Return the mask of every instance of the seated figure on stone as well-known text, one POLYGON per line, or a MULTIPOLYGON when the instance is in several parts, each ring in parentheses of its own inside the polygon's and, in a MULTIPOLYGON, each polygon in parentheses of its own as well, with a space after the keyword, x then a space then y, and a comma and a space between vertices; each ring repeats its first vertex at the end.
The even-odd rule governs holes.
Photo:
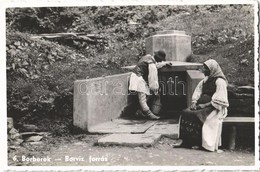
POLYGON ((182 139, 184 145, 194 147, 200 148, 210 151, 218 151, 218 147, 221 146, 222 120, 227 116, 227 108, 229 105, 227 93, 227 80, 222 71, 218 63, 215 60, 211 59, 204 62, 203 67, 203 73, 205 74, 205 78, 197 85, 193 94, 191 107, 183 111, 181 119, 181 131, 180 136, 182 139))
POLYGON ((153 94, 158 96, 159 85, 158 80, 158 73, 157 69, 167 65, 171 65, 171 63, 170 62, 166 62, 166 55, 164 51, 160 50, 155 52, 154 51, 154 55, 147 54, 140 59, 134 69, 133 72, 130 77, 129 87, 129 91, 137 93, 140 109, 143 115, 149 119, 159 119, 159 116, 156 116, 150 109, 147 103, 148 97, 153 94))

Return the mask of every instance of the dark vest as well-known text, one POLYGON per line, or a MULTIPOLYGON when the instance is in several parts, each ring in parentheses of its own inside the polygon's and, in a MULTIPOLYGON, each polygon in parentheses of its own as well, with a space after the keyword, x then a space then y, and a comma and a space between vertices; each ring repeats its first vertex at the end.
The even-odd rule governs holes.
POLYGON ((225 79, 222 77, 217 77, 215 78, 209 78, 204 84, 203 82, 202 94, 205 94, 211 97, 213 96, 213 95, 216 91, 216 80, 219 78, 225 79))
POLYGON ((142 76, 145 81, 147 82, 148 80, 148 76, 149 72, 148 65, 153 63, 157 63, 156 62, 152 56, 150 55, 145 55, 147 56, 143 56, 138 62, 133 71, 137 76, 142 76))

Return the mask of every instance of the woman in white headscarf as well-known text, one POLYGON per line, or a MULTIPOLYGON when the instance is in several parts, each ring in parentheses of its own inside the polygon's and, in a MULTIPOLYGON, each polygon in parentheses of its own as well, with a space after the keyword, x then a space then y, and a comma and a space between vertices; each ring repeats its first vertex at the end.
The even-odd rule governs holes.
POLYGON ((206 77, 201 81, 200 81, 195 90, 192 97, 192 104, 189 110, 186 110, 182 116, 181 127, 181 131, 182 137, 184 142, 191 142, 189 143, 190 146, 192 141, 195 144, 201 144, 203 148, 209 151, 217 151, 219 146, 221 146, 221 141, 222 123, 223 119, 227 116, 227 107, 229 106, 227 92, 227 81, 218 63, 215 60, 211 59, 204 62, 203 67, 203 71, 206 77))

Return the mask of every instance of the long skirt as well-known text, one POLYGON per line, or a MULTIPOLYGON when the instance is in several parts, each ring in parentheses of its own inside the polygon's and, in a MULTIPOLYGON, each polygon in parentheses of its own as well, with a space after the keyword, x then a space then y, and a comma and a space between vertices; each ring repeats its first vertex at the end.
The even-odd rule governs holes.
POLYGON ((180 131, 180 137, 183 141, 183 146, 188 147, 197 146, 201 146, 202 144, 202 127, 207 117, 214 109, 212 106, 206 108, 198 110, 191 110, 187 109, 183 111, 181 116, 180 131))

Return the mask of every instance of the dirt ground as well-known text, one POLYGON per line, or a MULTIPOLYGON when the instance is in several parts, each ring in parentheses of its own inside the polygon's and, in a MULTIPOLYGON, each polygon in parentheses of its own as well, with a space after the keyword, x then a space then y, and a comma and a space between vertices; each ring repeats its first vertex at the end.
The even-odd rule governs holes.
POLYGON ((9 166, 254 166, 254 161, 255 157, 253 148, 242 148, 244 149, 237 148, 233 151, 224 149, 224 153, 209 152, 202 150, 183 148, 173 148, 172 143, 173 145, 174 140, 164 137, 152 147, 130 147, 114 146, 102 147, 95 144, 96 140, 104 136, 105 135, 91 135, 82 134, 72 137, 56 137, 44 138, 41 144, 33 145, 25 143, 20 147, 14 150, 10 150, 9 154, 9 166), (42 158, 42 162, 31 162, 30 163, 29 158, 33 161, 33 158, 38 159, 42 158))

